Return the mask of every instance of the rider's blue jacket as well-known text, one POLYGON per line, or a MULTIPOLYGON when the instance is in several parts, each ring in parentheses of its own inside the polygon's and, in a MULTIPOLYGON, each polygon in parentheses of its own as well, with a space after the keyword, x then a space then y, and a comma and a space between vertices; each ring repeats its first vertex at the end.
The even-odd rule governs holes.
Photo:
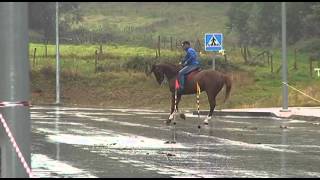
POLYGON ((182 61, 182 65, 185 66, 194 65, 198 65, 200 64, 197 58, 197 54, 195 50, 193 48, 189 47, 186 51, 187 53, 185 57, 182 61))

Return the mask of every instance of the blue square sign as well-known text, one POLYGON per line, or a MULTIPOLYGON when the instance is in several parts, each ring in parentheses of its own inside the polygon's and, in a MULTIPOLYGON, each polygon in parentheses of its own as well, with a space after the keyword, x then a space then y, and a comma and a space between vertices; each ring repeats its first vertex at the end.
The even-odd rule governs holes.
POLYGON ((205 36, 204 40, 205 42, 205 51, 218 51, 223 50, 223 34, 221 33, 206 33, 205 36))

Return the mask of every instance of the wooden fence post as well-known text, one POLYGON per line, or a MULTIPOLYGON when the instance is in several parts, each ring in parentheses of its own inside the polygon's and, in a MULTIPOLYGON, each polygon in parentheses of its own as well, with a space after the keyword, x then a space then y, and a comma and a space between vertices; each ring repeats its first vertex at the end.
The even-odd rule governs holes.
POLYGON ((270 59, 270 54, 269 56, 270 52, 271 51, 266 51, 266 54, 265 52, 268 64, 268 66, 271 64, 270 59))
POLYGON ((36 61, 36 48, 34 48, 33 61, 33 67, 35 67, 36 61))
POLYGON ((45 58, 47 58, 48 53, 47 49, 48 41, 46 41, 45 44, 45 58))
POLYGON ((309 58, 309 64, 310 72, 310 76, 313 77, 312 68, 312 60, 313 59, 309 58))
POLYGON ((100 44, 100 55, 104 54, 103 53, 102 48, 102 44, 100 44))
POLYGON ((98 54, 98 50, 95 50, 95 73, 97 73, 97 68, 98 54))
MULTIPOLYGON (((199 48, 199 52, 201 52, 203 50, 202 47, 201 43, 199 39, 197 39, 197 41, 199 48)), ((226 59, 226 58, 225 57, 225 59, 226 59)))
POLYGON ((297 49, 295 47, 294 52, 294 69, 297 70, 297 58, 296 60, 297 49))
MULTIPOLYGON (((271 69, 271 73, 273 73, 273 55, 274 54, 270 53, 270 59, 271 69)), ((269 52, 268 54, 268 60, 269 58, 269 52)))
POLYGON ((178 40, 176 38, 176 48, 175 49, 179 48, 178 47, 178 40))
POLYGON ((160 57, 160 34, 158 37, 158 57, 160 57))
POLYGON ((172 40, 172 36, 170 36, 170 47, 171 51, 173 51, 173 47, 172 42, 173 44, 172 40))

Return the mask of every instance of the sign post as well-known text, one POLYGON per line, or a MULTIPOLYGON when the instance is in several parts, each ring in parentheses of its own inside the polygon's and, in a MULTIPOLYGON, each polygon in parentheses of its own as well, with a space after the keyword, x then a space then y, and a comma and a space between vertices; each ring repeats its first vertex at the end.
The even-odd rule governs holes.
POLYGON ((213 70, 215 70, 215 60, 216 56, 214 55, 213 54, 212 65, 213 70))
MULTIPOLYGON (((222 53, 224 56, 223 41, 223 34, 221 33, 206 33, 205 36, 204 40, 205 46, 205 51, 210 51, 222 53)), ((216 55, 213 55, 212 64, 213 70, 215 70, 215 65, 216 55)))

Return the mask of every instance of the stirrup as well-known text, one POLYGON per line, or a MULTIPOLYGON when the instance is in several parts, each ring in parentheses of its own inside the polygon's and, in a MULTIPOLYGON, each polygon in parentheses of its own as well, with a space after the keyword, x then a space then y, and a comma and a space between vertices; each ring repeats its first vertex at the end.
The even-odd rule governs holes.
POLYGON ((185 89, 180 89, 180 87, 177 91, 177 94, 183 94, 184 90, 185 89))

